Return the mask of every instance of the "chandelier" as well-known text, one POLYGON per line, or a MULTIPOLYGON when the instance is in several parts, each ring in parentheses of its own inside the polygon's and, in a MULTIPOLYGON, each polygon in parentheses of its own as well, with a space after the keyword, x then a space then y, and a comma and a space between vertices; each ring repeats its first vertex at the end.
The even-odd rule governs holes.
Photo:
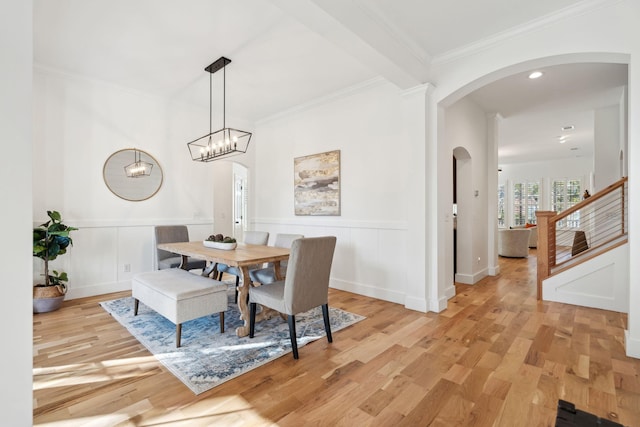
POLYGON ((132 178, 137 178, 142 177, 149 176, 153 167, 153 164, 146 162, 141 160, 140 156, 140 152, 134 148, 134 162, 124 167, 125 173, 127 177, 132 178))
POLYGON ((226 67, 231 61, 229 58, 221 57, 204 69, 209 72, 210 100, 209 105, 210 109, 209 118, 209 133, 197 139, 187 143, 193 161, 208 162, 221 159, 240 154, 246 153, 252 134, 248 132, 232 128, 226 127, 226 67), (223 70, 223 128, 212 132, 212 75, 221 69, 223 70))

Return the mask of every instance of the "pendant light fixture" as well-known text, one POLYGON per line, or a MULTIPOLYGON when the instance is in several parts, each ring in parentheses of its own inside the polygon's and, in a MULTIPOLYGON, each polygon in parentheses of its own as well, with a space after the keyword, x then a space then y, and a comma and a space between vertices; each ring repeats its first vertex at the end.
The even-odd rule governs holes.
POLYGON ((134 162, 124 167, 125 173, 127 177, 132 178, 137 178, 149 176, 153 167, 153 164, 146 162, 141 160, 140 151, 134 148, 134 162))
POLYGON ((210 96, 209 133, 193 141, 187 143, 193 161, 209 162, 222 159, 239 154, 246 153, 252 134, 248 132, 236 129, 226 127, 226 67, 232 60, 222 57, 217 60, 205 68, 205 71, 209 72, 210 96), (221 69, 223 70, 223 128, 212 132, 212 75, 221 69))

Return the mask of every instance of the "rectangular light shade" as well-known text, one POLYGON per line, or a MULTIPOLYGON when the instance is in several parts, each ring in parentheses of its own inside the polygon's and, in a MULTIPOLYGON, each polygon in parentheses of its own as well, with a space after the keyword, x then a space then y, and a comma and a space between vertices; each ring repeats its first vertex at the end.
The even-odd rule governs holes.
POLYGON ((247 151, 252 134, 244 131, 231 128, 223 128, 187 143, 193 161, 198 161, 207 162, 244 153, 247 151))

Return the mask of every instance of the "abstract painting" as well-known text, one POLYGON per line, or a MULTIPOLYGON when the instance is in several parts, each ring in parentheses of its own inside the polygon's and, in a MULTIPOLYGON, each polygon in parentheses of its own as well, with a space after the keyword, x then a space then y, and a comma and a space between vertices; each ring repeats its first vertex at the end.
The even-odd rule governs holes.
POLYGON ((295 215, 328 216, 340 215, 340 149, 328 152, 294 158, 294 201, 295 215))

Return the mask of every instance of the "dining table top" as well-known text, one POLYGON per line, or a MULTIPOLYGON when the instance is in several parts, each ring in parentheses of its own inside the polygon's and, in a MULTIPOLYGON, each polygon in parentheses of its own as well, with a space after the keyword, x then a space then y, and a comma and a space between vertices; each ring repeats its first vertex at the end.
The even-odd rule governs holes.
POLYGON ((241 267, 255 264, 287 260, 290 254, 290 249, 263 245, 254 245, 242 243, 238 243, 236 248, 232 250, 217 249, 204 246, 203 241, 193 241, 189 242, 164 243, 156 245, 159 249, 178 254, 212 262, 222 263, 233 266, 241 267))

